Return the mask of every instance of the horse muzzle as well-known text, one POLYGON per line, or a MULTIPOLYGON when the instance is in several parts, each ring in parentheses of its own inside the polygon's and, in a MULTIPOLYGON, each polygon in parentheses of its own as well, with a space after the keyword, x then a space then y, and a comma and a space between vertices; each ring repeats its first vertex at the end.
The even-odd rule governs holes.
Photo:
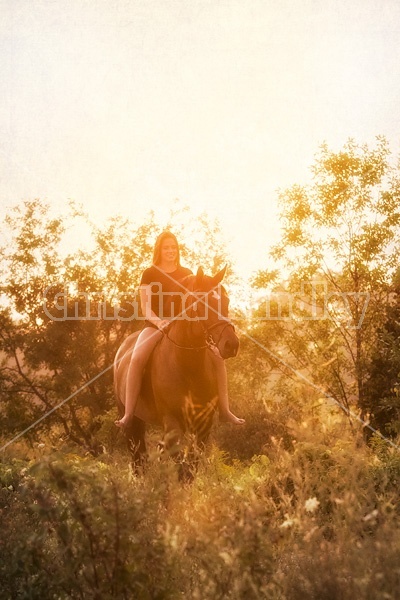
POLYGON ((227 328, 221 336, 221 338, 217 344, 218 349, 222 358, 226 359, 227 358, 235 357, 238 353, 239 349, 239 340, 234 331, 233 328, 227 328))

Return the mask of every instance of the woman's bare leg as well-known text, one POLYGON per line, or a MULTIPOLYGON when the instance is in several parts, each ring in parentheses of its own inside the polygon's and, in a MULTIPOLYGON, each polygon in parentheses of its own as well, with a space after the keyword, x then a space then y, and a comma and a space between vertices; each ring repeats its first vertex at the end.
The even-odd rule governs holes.
POLYGON ((162 335, 162 332, 151 327, 147 327, 142 330, 137 339, 135 347, 132 354, 128 369, 125 396, 125 415, 119 420, 115 421, 116 426, 123 428, 126 427, 133 418, 141 387, 143 371, 152 351, 162 335))
POLYGON ((236 417, 230 410, 229 403, 228 389, 227 374, 225 360, 213 353, 212 356, 214 364, 216 368, 217 382, 219 402, 219 414, 221 422, 228 422, 240 425, 245 423, 244 419, 236 417))

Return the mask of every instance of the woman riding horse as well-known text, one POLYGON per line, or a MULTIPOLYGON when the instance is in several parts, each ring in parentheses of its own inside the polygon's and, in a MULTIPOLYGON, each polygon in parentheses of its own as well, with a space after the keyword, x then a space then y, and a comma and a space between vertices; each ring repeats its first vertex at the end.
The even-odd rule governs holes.
MULTIPOLYGON (((132 421, 140 392, 144 369, 153 350, 171 323, 167 318, 176 317, 175 311, 179 303, 174 303, 174 291, 176 295, 175 299, 181 297, 185 289, 180 282, 186 277, 193 274, 191 270, 181 266, 179 247, 176 237, 170 231, 165 231, 157 237, 154 249, 152 266, 144 271, 141 278, 140 289, 141 308, 146 320, 132 353, 127 375, 125 401, 125 414, 121 419, 115 422, 117 426, 125 429, 132 421)), ((244 423, 244 419, 238 418, 230 411, 226 369, 224 360, 216 349, 210 351, 217 378, 219 415, 221 421, 240 425, 244 423)))

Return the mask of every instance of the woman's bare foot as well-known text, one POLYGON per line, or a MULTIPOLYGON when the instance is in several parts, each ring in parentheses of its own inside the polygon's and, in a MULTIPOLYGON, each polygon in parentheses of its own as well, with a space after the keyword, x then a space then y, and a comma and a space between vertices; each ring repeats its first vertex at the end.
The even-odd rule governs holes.
POLYGON ((120 420, 116 420, 115 423, 116 426, 122 429, 124 429, 128 426, 129 422, 127 415, 124 415, 120 420))
POLYGON ((232 423, 238 425, 243 425, 245 422, 245 420, 241 418, 236 417, 231 411, 226 411, 228 412, 220 412, 219 415, 219 419, 221 422, 225 422, 232 423))

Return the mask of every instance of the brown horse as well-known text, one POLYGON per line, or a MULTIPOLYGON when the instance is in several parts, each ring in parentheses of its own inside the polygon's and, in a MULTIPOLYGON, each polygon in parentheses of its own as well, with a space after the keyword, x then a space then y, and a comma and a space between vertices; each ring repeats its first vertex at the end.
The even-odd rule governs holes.
MULTIPOLYGON (((125 432, 132 452, 135 465, 141 463, 146 452, 145 435, 145 423, 162 424, 164 431, 164 447, 181 460, 181 477, 186 477, 193 466, 188 457, 194 454, 181 442, 186 433, 192 442, 191 449, 203 447, 209 435, 217 403, 217 387, 215 371, 211 353, 218 350, 223 359, 236 356, 239 348, 239 341, 228 315, 229 299, 221 283, 226 269, 221 270, 213 277, 206 276, 200 266, 196 275, 188 276, 181 284, 187 290, 179 316, 173 320, 154 350, 144 373, 141 391, 135 410, 135 417, 125 432)), ((132 352, 139 332, 135 332, 124 341, 117 352, 114 363, 114 384, 118 408, 121 416, 124 412, 127 373, 132 352)))

